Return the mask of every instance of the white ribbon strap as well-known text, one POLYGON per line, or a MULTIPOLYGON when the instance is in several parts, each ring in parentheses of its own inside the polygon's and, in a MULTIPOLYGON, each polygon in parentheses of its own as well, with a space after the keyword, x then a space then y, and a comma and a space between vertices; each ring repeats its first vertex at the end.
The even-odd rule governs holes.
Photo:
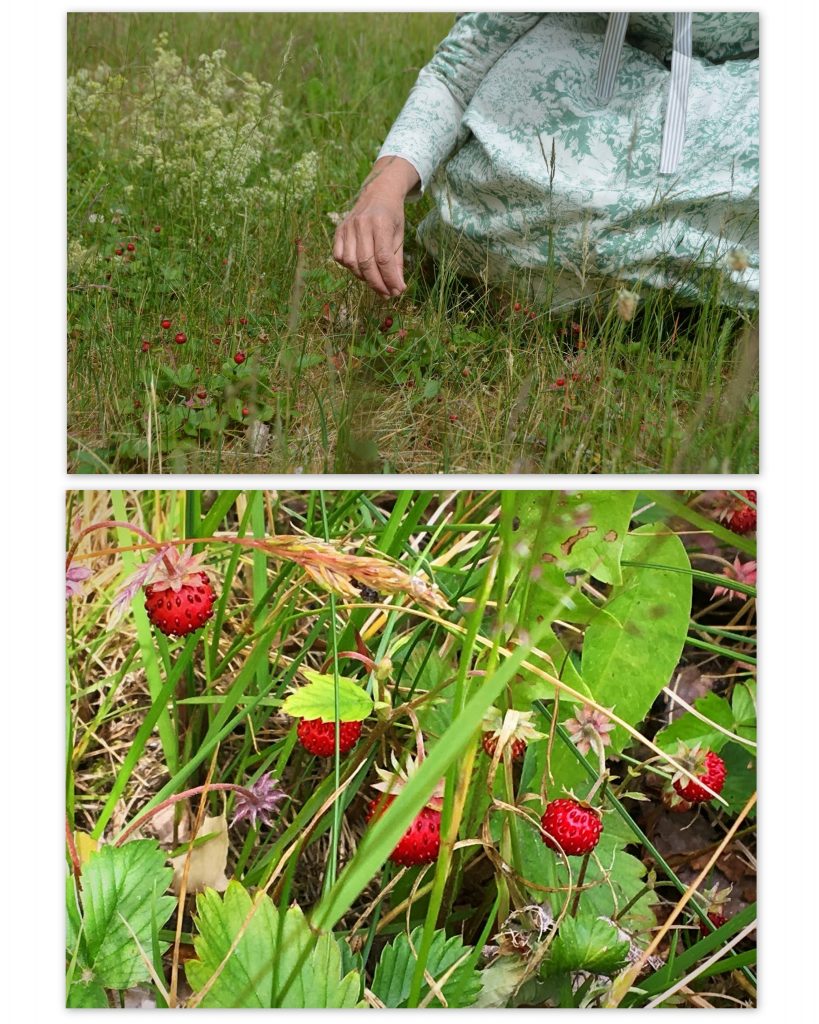
MULTIPOLYGON (((685 135, 688 95, 692 58, 692 13, 675 13, 671 70, 659 170, 662 175, 676 172, 682 152, 685 135)), ((612 97, 619 66, 629 19, 629 13, 610 13, 601 54, 599 67, 597 97, 599 101, 606 102, 612 97)))
POLYGON ((670 174, 676 171, 682 152, 685 134, 688 97, 692 58, 692 13, 675 13, 673 47, 669 88, 661 154, 660 174, 670 174))

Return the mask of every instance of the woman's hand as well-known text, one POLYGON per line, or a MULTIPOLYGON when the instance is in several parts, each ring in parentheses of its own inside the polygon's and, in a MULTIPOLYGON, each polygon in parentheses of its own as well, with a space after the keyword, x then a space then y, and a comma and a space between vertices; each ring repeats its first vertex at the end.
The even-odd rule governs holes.
POLYGON ((386 298, 399 296, 406 288, 403 275, 404 199, 420 179, 413 165, 399 157, 384 157, 377 161, 366 181, 352 210, 337 228, 333 249, 333 258, 370 286, 376 293, 386 298))

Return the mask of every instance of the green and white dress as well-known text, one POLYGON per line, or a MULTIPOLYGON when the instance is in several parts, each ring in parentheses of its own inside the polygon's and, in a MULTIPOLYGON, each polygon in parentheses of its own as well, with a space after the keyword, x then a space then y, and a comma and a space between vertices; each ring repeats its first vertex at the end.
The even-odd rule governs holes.
POLYGON ((557 301, 575 299, 615 284, 672 288, 693 300, 713 283, 715 266, 720 272, 725 300, 752 305, 758 292, 758 15, 754 13, 633 14, 559 13, 472 13, 461 15, 419 77, 378 156, 399 155, 413 164, 436 205, 419 227, 419 237, 432 256, 454 250, 461 271, 495 283, 520 274, 557 301))

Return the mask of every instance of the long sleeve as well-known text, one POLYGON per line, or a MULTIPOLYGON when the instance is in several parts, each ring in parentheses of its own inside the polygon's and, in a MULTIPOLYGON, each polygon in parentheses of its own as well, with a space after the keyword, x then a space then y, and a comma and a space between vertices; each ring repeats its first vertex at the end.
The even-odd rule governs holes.
POLYGON ((378 156, 399 156, 411 163, 419 173, 421 193, 433 174, 458 145, 463 114, 486 73, 507 49, 538 22, 542 14, 489 13, 478 12, 461 15, 430 61, 421 71, 402 110, 392 127, 378 156))

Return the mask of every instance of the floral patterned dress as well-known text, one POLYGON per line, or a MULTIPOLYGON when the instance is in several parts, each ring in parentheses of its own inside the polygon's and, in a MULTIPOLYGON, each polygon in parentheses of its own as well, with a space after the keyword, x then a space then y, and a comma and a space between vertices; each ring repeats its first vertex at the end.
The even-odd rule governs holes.
POLYGON ((421 73, 378 156, 398 155, 415 165, 421 180, 418 193, 429 188, 435 207, 419 226, 419 237, 432 256, 455 251, 459 270, 495 283, 521 274, 539 294, 556 303, 573 300, 612 285, 672 287, 688 299, 697 299, 719 279, 722 298, 745 305, 754 303, 758 289, 758 15, 754 13, 697 13, 682 16, 670 13, 615 15, 588 13, 469 13, 461 16, 421 73), (678 156, 666 156, 669 119, 676 117, 681 136, 678 156))

